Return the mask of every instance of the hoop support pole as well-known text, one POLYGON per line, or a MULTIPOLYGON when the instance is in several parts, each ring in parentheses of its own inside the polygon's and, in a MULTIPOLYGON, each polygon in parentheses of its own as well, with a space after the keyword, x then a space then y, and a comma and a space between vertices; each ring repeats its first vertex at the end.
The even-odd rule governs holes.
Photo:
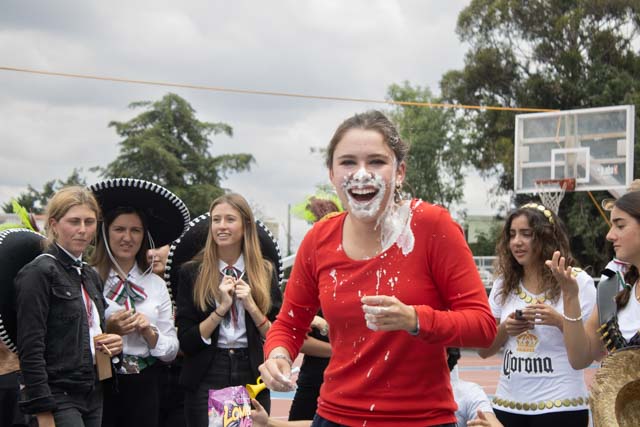
POLYGON ((588 191, 588 194, 592 201, 605 221, 608 227, 611 227, 611 224, 609 220, 599 204, 597 202, 591 191, 588 191))

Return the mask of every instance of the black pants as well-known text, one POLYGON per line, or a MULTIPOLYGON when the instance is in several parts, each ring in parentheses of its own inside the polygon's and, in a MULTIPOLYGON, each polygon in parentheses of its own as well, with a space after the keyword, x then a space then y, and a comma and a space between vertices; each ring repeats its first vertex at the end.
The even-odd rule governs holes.
POLYGON ((18 375, 16 371, 5 375, 0 375, 0 426, 23 426, 27 425, 27 420, 18 407, 19 392, 18 375))
MULTIPOLYGON (((185 415, 187 427, 208 427, 207 415, 209 390, 249 384, 253 384, 257 380, 253 377, 247 349, 236 350, 232 352, 219 349, 216 354, 205 376, 196 390, 186 390, 185 395, 185 415)), ((265 389, 256 398, 268 413, 270 411, 270 397, 269 390, 265 389)))
POLYGON ((328 358, 321 358, 305 356, 298 378, 296 391, 290 409, 288 421, 301 420, 312 420, 316 412, 320 388, 323 382, 323 375, 329 360, 328 358))
POLYGON ((159 416, 159 427, 185 427, 184 400, 184 390, 179 383, 179 378, 181 370, 180 360, 174 363, 168 364, 160 364, 158 367, 159 416))
MULTIPOLYGON (((343 425, 335 423, 325 419, 322 417, 316 414, 310 427, 348 427, 343 425)), ((456 427, 456 423, 450 423, 446 424, 442 424, 431 427, 456 427)))
POLYGON ((102 418, 102 403, 103 397, 101 384, 97 381, 95 387, 92 391, 84 393, 76 393, 56 390, 52 386, 51 391, 57 405, 57 409, 53 413, 53 415, 56 427, 100 427, 102 418))
POLYGON ((553 426, 572 427, 587 427, 589 420, 589 413, 587 409, 582 410, 558 412, 535 415, 526 415, 516 414, 504 411, 498 410, 494 408, 495 415, 502 424, 506 427, 549 427, 553 426))
POLYGON ((154 365, 143 369, 139 374, 117 375, 118 386, 116 391, 113 386, 113 379, 105 381, 104 392, 103 427, 158 427, 159 404, 158 381, 158 368, 154 365))

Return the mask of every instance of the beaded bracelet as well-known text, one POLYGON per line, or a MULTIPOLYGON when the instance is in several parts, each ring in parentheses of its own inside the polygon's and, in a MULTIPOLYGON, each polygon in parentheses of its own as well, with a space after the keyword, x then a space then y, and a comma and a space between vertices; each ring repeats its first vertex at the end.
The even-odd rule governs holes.
POLYGON ((576 318, 572 318, 567 316, 563 313, 562 315, 565 320, 572 322, 577 322, 581 320, 582 320, 583 317, 582 313, 580 316, 576 318))

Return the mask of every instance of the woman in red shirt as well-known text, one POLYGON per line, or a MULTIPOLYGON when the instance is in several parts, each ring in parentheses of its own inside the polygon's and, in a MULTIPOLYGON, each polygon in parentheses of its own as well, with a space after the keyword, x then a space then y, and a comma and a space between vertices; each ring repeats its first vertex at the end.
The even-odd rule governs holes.
POLYGON ((446 346, 487 347, 493 340, 497 329, 489 308, 485 291, 462 231, 445 209, 416 199, 403 201, 400 190, 405 177, 407 147, 394 126, 381 112, 372 111, 350 117, 338 127, 327 149, 327 163, 330 178, 346 211, 316 223, 302 242, 287 286, 282 310, 268 334, 265 349, 266 361, 260 368, 264 382, 274 391, 290 390, 293 385, 289 378, 292 359, 297 356, 313 316, 320 307, 329 325, 332 356, 324 377, 313 426, 455 426, 455 409, 446 357, 446 346))

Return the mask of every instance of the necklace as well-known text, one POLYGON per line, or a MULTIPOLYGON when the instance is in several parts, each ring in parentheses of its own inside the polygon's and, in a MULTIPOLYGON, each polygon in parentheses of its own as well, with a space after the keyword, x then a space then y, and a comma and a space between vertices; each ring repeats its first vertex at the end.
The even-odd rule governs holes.
POLYGON ((533 297, 527 294, 519 285, 516 289, 516 293, 519 298, 524 301, 528 304, 542 304, 547 300, 551 298, 548 292, 541 296, 537 297, 533 297))

